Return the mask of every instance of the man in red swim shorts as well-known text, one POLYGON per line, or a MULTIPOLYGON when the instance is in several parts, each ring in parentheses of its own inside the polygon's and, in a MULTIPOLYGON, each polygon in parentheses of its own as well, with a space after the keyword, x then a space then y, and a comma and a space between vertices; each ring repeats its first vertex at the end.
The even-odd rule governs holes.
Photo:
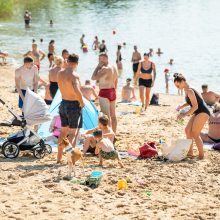
POLYGON ((102 112, 108 116, 109 118, 110 125, 115 133, 116 133, 117 124, 116 111, 116 91, 118 80, 118 74, 116 68, 108 63, 108 55, 104 53, 101 53, 99 57, 99 63, 94 72, 91 79, 99 82, 99 90, 100 88, 99 96, 99 100, 101 111, 102 112))

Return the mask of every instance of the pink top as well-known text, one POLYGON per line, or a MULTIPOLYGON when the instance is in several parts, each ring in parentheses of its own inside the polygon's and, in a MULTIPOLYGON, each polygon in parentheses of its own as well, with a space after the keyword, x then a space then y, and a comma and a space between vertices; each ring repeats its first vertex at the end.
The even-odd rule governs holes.
POLYGON ((58 116, 55 116, 55 121, 53 135, 57 137, 61 136, 60 135, 61 124, 61 120, 59 114, 58 116))

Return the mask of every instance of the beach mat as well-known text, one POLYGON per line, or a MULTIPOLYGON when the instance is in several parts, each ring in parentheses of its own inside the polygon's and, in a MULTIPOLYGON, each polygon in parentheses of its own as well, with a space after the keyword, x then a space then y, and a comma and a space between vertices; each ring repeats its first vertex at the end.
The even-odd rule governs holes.
POLYGON ((213 148, 214 144, 210 143, 204 143, 203 147, 205 148, 203 149, 210 150, 215 150, 213 148))

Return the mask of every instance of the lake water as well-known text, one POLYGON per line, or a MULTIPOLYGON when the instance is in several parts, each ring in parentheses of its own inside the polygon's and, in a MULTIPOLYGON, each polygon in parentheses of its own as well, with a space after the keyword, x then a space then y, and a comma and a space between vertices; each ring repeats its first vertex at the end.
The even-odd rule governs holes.
MULTIPOLYGON (((118 43, 126 42, 127 46, 122 51, 124 70, 120 79, 120 86, 126 78, 132 76, 131 56, 134 44, 138 45, 141 54, 153 47, 155 51, 159 46, 165 54, 159 57, 155 55, 152 58, 156 65, 157 69, 157 78, 154 91, 165 92, 165 83, 163 71, 167 67, 173 72, 177 71, 182 72, 186 75, 188 81, 197 88, 200 88, 201 84, 206 83, 214 90, 220 91, 220 12, 220 0, 214 0, 125 0, 120 1, 112 0, 87 0, 83 1, 59 0, 42 1, 34 0, 32 1, 18 1, 12 10, 13 14, 9 17, 0 20, 0 49, 8 51, 18 66, 22 61, 22 54, 30 49, 32 38, 36 39, 39 44, 39 47, 47 53, 48 42, 53 38, 56 42, 56 53, 60 54, 63 48, 79 54, 80 60, 78 71, 83 81, 90 77, 97 64, 98 56, 91 48, 92 43, 95 35, 98 35, 100 40, 105 38, 111 62, 115 64, 116 56, 116 48, 118 43), (23 13, 26 8, 32 12, 32 21, 31 28, 27 29, 24 28, 23 13), (85 41, 89 46, 89 53, 83 54, 80 48, 79 39, 82 33, 86 34, 85 41), (174 58, 174 64, 171 69, 168 62, 170 58, 174 58), (55 25, 51 28, 48 23, 51 18, 55 25), (43 45, 39 41, 40 37, 44 39, 43 45), (113 30, 117 32, 113 36, 113 30)), ((47 74, 48 70, 48 61, 46 58, 42 63, 42 74, 47 74)), ((177 93, 172 82, 170 82, 172 93, 177 93)))

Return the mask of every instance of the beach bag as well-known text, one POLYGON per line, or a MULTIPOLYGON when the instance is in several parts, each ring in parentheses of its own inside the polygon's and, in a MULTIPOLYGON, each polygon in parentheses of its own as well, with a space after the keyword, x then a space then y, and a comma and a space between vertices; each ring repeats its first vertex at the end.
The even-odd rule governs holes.
POLYGON ((150 105, 159 105, 159 94, 157 93, 153 93, 150 103, 150 105))
POLYGON ((213 149, 219 151, 220 151, 220 143, 216 143, 215 145, 214 143, 213 149))
POLYGON ((179 139, 175 140, 172 140, 170 144, 163 144, 161 148, 162 154, 164 157, 171 161, 180 161, 186 158, 189 150, 192 143, 192 140, 190 139, 179 139))
POLYGON ((158 156, 158 153, 154 142, 149 142, 151 143, 146 143, 141 147, 139 148, 140 152, 140 157, 146 159, 158 156))

